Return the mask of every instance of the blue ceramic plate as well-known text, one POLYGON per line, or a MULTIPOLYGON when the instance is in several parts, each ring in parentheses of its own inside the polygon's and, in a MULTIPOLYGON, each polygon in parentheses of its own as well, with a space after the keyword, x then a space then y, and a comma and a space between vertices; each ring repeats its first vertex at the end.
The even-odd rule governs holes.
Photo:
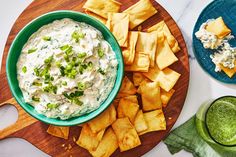
MULTIPOLYGON (((223 72, 214 72, 215 66, 210 57, 210 54, 214 53, 212 51, 204 48, 201 42, 196 38, 195 34, 199 29, 202 23, 206 22, 208 19, 217 18, 221 16, 223 17, 224 21, 228 27, 232 30, 232 34, 236 37, 236 0, 215 0, 209 4, 201 13, 195 25, 193 33, 193 48, 194 54, 198 62, 203 69, 214 78, 222 82, 232 84, 236 84, 236 75, 233 76, 235 77, 230 78, 223 72)), ((236 39, 230 40, 230 44, 234 47, 236 47, 236 39)))

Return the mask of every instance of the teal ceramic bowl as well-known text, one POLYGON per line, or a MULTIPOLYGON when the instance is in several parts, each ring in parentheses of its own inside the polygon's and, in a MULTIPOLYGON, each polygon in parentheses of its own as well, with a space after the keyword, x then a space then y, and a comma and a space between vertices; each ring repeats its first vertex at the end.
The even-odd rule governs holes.
POLYGON ((58 11, 50 12, 39 17, 35 19, 25 26, 18 34, 13 41, 8 54, 6 68, 8 83, 10 87, 12 93, 15 98, 22 108, 32 116, 37 119, 43 122, 50 124, 61 126, 71 126, 80 124, 88 121, 94 118, 100 114, 111 104, 113 100, 116 96, 121 86, 124 73, 124 65, 121 50, 115 38, 109 30, 102 23, 91 17, 85 14, 72 11, 62 10, 58 11), (63 18, 69 18, 79 22, 84 22, 96 28, 102 33, 104 38, 111 46, 116 55, 118 62, 118 69, 116 81, 114 87, 110 93, 107 99, 101 104, 99 108, 91 112, 84 115, 66 120, 57 119, 49 118, 35 111, 33 106, 25 102, 20 88, 19 87, 17 77, 17 71, 16 64, 21 53, 22 47, 27 41, 29 37, 41 27, 54 21, 63 18))

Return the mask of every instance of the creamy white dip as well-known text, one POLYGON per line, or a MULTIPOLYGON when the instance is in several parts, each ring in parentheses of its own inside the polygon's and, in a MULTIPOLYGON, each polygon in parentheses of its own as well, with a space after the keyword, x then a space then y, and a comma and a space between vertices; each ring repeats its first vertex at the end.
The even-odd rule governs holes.
POLYGON ((207 31, 206 28, 209 22, 214 20, 215 19, 210 19, 201 25, 199 31, 196 32, 195 35, 201 42, 202 43, 204 48, 206 49, 210 49, 215 50, 217 51, 211 55, 210 56, 210 57, 215 65, 215 71, 218 72, 222 70, 220 67, 220 65, 222 65, 227 68, 231 69, 235 67, 235 64, 234 64, 236 57, 236 48, 231 47, 229 43, 229 40, 234 39, 234 36, 230 34, 225 37, 226 38, 220 39, 215 35, 212 33, 207 31))
POLYGON ((114 52, 108 42, 104 41, 102 34, 95 28, 87 24, 78 22, 66 18, 61 20, 57 20, 49 24, 42 27, 31 36, 23 48, 17 64, 17 75, 20 87, 26 102, 34 106, 36 111, 48 117, 66 119, 84 114, 92 111, 98 108, 103 101, 107 98, 113 87, 116 79, 118 63, 114 52))

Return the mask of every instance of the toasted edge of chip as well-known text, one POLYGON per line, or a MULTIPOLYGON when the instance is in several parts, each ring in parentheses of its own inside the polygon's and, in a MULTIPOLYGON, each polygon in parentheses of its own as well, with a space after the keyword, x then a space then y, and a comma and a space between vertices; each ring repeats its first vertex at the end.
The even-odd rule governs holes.
POLYGON ((162 110, 160 109, 158 110, 157 110, 145 113, 144 114, 145 121, 147 122, 148 128, 148 129, 144 131, 139 133, 139 135, 141 135, 145 134, 149 132, 164 130, 166 130, 166 121, 162 110))
POLYGON ((138 146, 141 145, 141 142, 137 133, 134 127, 129 120, 128 117, 124 117, 126 118, 120 118, 115 121, 112 125, 112 127, 115 133, 118 140, 119 147, 121 152, 129 150, 138 146))
POLYGON ((132 29, 142 23, 146 20, 158 12, 157 11, 153 6, 152 3, 148 0, 139 0, 137 3, 128 8, 124 11, 123 12, 130 14, 130 29, 132 29))
POLYGON ((165 36, 167 39, 169 45, 173 52, 175 53, 181 50, 180 49, 178 42, 172 34, 166 23, 163 21, 160 22, 154 25, 147 29, 147 32, 151 32, 155 31, 159 32, 163 32, 165 36))
POLYGON ((126 66, 125 67, 125 71, 143 72, 148 72, 149 66, 150 66, 150 62, 149 55, 145 54, 147 53, 140 52, 136 52, 134 61, 132 65, 126 66))
POLYGON ((156 52, 157 46, 157 31, 154 31, 149 33, 145 32, 139 32, 139 34, 136 48, 136 52, 144 52, 144 53, 149 55, 150 61, 150 67, 153 67, 155 63, 156 52))
POLYGON ((138 34, 140 33, 134 31, 130 31, 128 35, 128 47, 122 51, 123 56, 124 60, 124 63, 127 65, 132 65, 134 61, 135 55, 135 50, 138 38, 138 34))
POLYGON ((161 95, 162 107, 166 107, 168 103, 173 95, 175 91, 176 90, 172 89, 168 92, 164 91, 166 90, 161 89, 161 95))
POLYGON ((161 100, 160 91, 159 83, 157 82, 151 82, 147 83, 143 83, 140 85, 141 93, 142 102, 143 110, 146 111, 150 111, 158 109, 160 109, 162 108, 162 104, 161 100))
MULTIPOLYGON (((128 99, 122 98, 119 103, 117 110, 118 119, 119 118, 121 118, 128 117, 132 124, 133 124, 137 113, 139 110, 139 106, 137 102, 134 102, 128 99)), ((136 101, 135 99, 134 101, 136 101)))
POLYGON ((103 135, 105 131, 105 129, 102 130, 96 133, 93 133, 89 126, 86 124, 84 124, 82 128, 81 132, 79 136, 79 138, 76 142, 79 146, 84 148, 88 150, 88 151, 92 151, 96 150, 98 145, 99 145, 99 143, 102 139, 103 135))
MULTIPOLYGON (((235 75, 236 71, 236 66, 232 69, 224 67, 224 66, 220 64, 219 66, 228 77, 231 78, 235 75)), ((236 60, 234 64, 236 65, 236 60)))
POLYGON ((123 13, 108 13, 108 18, 107 23, 110 23, 106 25, 108 26, 108 27, 113 34, 117 40, 120 46, 123 47, 127 47, 128 45, 128 40, 129 24, 129 14, 123 13))
POLYGON ((137 90, 134 85, 131 81, 127 76, 125 76, 122 82, 122 84, 120 90, 118 94, 118 96, 120 95, 127 96, 136 94, 137 90))
POLYGON ((109 11, 110 12, 119 12, 121 4, 121 3, 118 2, 114 0, 87 0, 84 5, 83 8, 88 10, 96 14, 101 16, 106 19, 107 19, 109 11))
POLYGON ((86 9, 85 8, 85 12, 88 16, 89 15, 93 17, 104 24, 106 24, 106 21, 108 21, 104 18, 86 9))
POLYGON ((92 156, 95 157, 110 157, 115 151, 118 147, 118 141, 116 136, 114 132, 110 126, 106 131, 96 150, 94 151, 89 151, 92 156))
POLYGON ((217 37, 221 39, 225 37, 226 36, 231 33, 231 30, 226 26, 225 22, 224 22, 222 17, 218 17, 218 18, 214 20, 209 22, 206 27, 206 30, 212 33, 217 36, 217 37))
POLYGON ((138 72, 134 72, 133 74, 133 78, 134 86, 139 86, 143 80, 147 79, 146 78, 143 74, 138 72))
POLYGON ((114 106, 112 105, 110 105, 104 112, 95 118, 88 122, 88 124, 91 129, 93 133, 96 133, 106 128, 113 123, 116 119, 116 111, 114 106))
POLYGON ((143 110, 139 110, 135 118, 134 122, 134 126, 137 132, 139 133, 144 131, 148 129, 147 123, 144 117, 144 115, 142 111, 143 110))
POLYGON ((158 43, 156 51, 156 63, 161 70, 169 66, 177 61, 178 61, 178 59, 172 51, 166 39, 166 38, 163 33, 159 33, 157 39, 158 43))
POLYGON ((52 135, 53 136, 60 137, 58 138, 68 139, 69 133, 69 127, 63 127, 59 126, 49 125, 48 130, 47 128, 47 133, 52 135))

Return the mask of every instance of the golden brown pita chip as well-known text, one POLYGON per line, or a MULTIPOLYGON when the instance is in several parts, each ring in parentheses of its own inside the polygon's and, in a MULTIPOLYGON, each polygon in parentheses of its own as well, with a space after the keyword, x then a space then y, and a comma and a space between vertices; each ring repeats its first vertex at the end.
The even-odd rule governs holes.
POLYGON ((114 106, 112 105, 110 105, 104 112, 95 118, 88 122, 88 124, 91 129, 93 133, 96 133, 106 128, 113 123, 116 119, 116 111, 114 106))
POLYGON ((145 111, 149 111, 153 110, 160 109, 162 108, 162 104, 160 94, 160 88, 158 82, 152 82, 148 83, 142 83, 140 86, 142 101, 143 110, 145 111))
POLYGON ((87 14, 93 17, 104 24, 106 24, 106 19, 90 11, 86 9, 85 12, 87 14))
POLYGON ((159 110, 152 111, 150 112, 144 113, 144 118, 147 123, 148 127, 148 129, 144 131, 139 133, 139 135, 142 135, 146 133, 155 131, 166 130, 166 123, 164 115, 162 110, 161 109, 159 110))
POLYGON ((155 58, 157 46, 157 32, 156 31, 149 33, 143 32, 139 32, 139 34, 136 48, 136 52, 144 52, 144 53, 149 55, 150 59, 150 67, 153 67, 155 63, 155 58))
POLYGON ((132 124, 133 124, 137 113, 139 109, 139 106, 137 102, 133 102, 127 99, 122 98, 119 103, 117 110, 118 118, 121 118, 128 117, 132 124))
POLYGON ((108 18, 108 13, 115 13, 119 12, 119 11, 121 4, 118 2, 114 0, 87 0, 83 7, 83 8, 88 10, 96 14, 101 16, 106 19, 108 18))
POLYGON ((135 51, 136 45, 138 38, 138 32, 132 31, 130 31, 128 37, 128 47, 122 51, 123 56, 124 60, 124 63, 127 65, 131 65, 133 63, 135 56, 135 51))
POLYGON ((150 17, 157 13, 157 10, 153 7, 152 3, 148 0, 139 0, 138 2, 130 7, 124 11, 123 12, 130 14, 130 29, 132 29, 140 24, 146 20, 150 17))
POLYGON ((80 146, 90 151, 92 151, 96 150, 99 143, 102 139, 103 135, 105 131, 105 129, 102 130, 97 133, 93 133, 89 126, 86 124, 84 124, 81 131, 79 138, 76 143, 80 146))
POLYGON ((69 133, 69 127, 63 127, 51 125, 50 124, 47 130, 47 133, 52 134, 50 135, 55 136, 61 138, 68 139, 69 133))
POLYGON ((118 140, 118 144, 121 152, 129 150, 138 146, 139 145, 141 145, 141 142, 137 133, 134 127, 131 123, 127 117, 123 118, 120 118, 115 121, 112 125, 112 127, 115 133, 118 140))
POLYGON ((175 91, 176 90, 172 89, 168 92, 164 91, 166 90, 161 89, 161 95, 162 107, 166 107, 168 103, 175 91))
POLYGON ((154 66, 154 68, 150 68, 148 72, 146 73, 141 73, 145 76, 150 79, 150 80, 159 82, 160 87, 166 91, 169 92, 174 86, 178 80, 180 76, 180 74, 169 68, 165 68, 165 69, 161 71, 157 66, 154 66))
POLYGON ((118 98, 117 98, 113 101, 112 105, 113 104, 116 109, 117 109, 120 99, 118 98))
POLYGON ((135 86, 139 86, 141 83, 143 81, 147 79, 142 73, 134 72, 133 75, 133 81, 135 86))
POLYGON ((206 30, 212 33, 217 36, 217 37, 221 39, 222 38, 223 38, 229 34, 231 33, 231 31, 225 24, 222 17, 220 17, 212 21, 210 21, 206 27, 206 30))
MULTIPOLYGON (((236 66, 234 67, 235 68, 231 69, 227 68, 220 64, 219 67, 220 65, 220 67, 225 73, 227 75, 231 78, 235 75, 236 71, 236 66)), ((234 63, 236 65, 236 64, 236 60, 234 63)))
POLYGON ((125 67, 125 71, 141 72, 148 72, 149 67, 150 63, 149 55, 146 54, 142 52, 136 52, 134 61, 132 65, 126 66, 125 67))
POLYGON ((159 32, 163 32, 167 40, 170 47, 175 54, 176 52, 180 51, 180 46, 179 48, 178 42, 172 34, 168 27, 164 21, 162 21, 158 23, 147 29, 147 32, 151 32, 155 31, 159 32))
POLYGON ((131 96, 123 97, 124 100, 127 100, 134 103, 138 104, 138 102, 137 95, 129 95, 131 96))
POLYGON ((110 157, 115 151, 118 147, 118 141, 116 136, 113 130, 109 127, 106 131, 103 137, 96 150, 94 151, 89 151, 92 155, 94 157, 110 157))
POLYGON ((139 110, 135 118, 134 124, 135 128, 138 133, 142 132, 148 129, 147 123, 144 118, 144 116, 142 110, 139 110))
POLYGON ((129 22, 129 14, 123 13, 108 13, 108 16, 107 25, 110 30, 113 34, 117 40, 120 46, 123 47, 127 47, 128 45, 128 38, 129 22))
POLYGON ((157 43, 158 43, 156 51, 156 63, 161 70, 169 66, 175 62, 179 60, 178 59, 174 54, 171 49, 163 33, 158 33, 157 43))
POLYGON ((125 97, 127 96, 136 94, 137 89, 136 89, 134 85, 129 79, 127 76, 125 76, 122 82, 122 84, 119 92, 118 95, 119 99, 121 97, 125 97))

